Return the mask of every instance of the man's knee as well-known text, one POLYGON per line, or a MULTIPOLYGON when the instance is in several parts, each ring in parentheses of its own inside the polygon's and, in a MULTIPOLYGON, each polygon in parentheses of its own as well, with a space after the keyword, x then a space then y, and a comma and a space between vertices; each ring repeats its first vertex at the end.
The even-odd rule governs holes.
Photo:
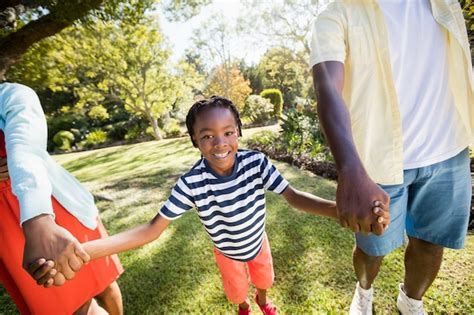
POLYGON ((356 245, 353 251, 353 258, 355 259, 362 260, 365 262, 363 263, 372 264, 380 264, 382 261, 384 257, 385 256, 371 256, 367 254, 361 249, 358 247, 356 245))
POLYGON ((438 256, 442 256, 443 252, 443 246, 425 241, 414 237, 408 237, 409 239, 408 246, 410 251, 417 254, 421 254, 433 256, 433 257, 438 256))

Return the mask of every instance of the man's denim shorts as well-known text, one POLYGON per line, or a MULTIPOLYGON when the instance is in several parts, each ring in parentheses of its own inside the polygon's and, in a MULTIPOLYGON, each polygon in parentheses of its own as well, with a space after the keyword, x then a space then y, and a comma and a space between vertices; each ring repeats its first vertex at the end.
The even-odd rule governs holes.
POLYGON ((366 254, 372 256, 383 256, 404 244, 404 231, 409 236, 446 247, 456 249, 463 248, 466 235, 472 195, 469 150, 465 149, 456 156, 444 161, 428 166, 404 171, 404 183, 399 185, 379 185, 391 196, 390 207, 391 222, 387 230, 380 236, 356 233, 356 245, 366 254))

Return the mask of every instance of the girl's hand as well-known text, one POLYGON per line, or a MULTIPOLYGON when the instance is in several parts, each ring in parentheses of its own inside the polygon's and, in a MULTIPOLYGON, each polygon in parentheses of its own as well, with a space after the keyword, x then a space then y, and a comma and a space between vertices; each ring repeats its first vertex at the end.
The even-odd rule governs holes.
POLYGON ((58 274, 55 268, 55 262, 52 260, 47 260, 43 258, 39 258, 28 266, 28 273, 33 277, 37 284, 42 286, 46 288, 51 287, 54 283, 54 277, 58 274))
POLYGON ((382 207, 382 203, 379 201, 375 201, 372 209, 373 213, 377 216, 377 224, 373 224, 372 230, 374 230, 372 232, 378 235, 382 234, 388 227, 388 226, 390 222, 390 215, 389 211, 385 211, 382 207))
POLYGON ((4 181, 9 179, 9 176, 7 164, 7 159, 5 158, 0 158, 0 181, 4 181))

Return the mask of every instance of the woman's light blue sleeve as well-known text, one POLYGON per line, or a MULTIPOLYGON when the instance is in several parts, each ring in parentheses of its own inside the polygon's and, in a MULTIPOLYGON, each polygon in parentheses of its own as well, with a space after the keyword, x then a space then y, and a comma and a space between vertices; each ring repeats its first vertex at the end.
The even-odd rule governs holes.
POLYGON ((40 214, 49 214, 54 215, 51 199, 52 187, 48 174, 46 163, 48 154, 46 150, 47 136, 47 129, 45 117, 37 95, 31 88, 18 84, 8 84, 2 87, 1 100, 1 116, 4 121, 4 128, 9 172, 12 184, 12 190, 19 200, 20 206, 20 224, 40 214))

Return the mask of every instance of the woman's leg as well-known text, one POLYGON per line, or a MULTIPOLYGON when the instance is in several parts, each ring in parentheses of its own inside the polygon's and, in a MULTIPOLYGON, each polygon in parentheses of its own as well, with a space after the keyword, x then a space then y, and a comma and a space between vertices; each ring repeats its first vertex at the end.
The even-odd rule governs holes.
POLYGON ((100 305, 111 315, 123 315, 123 310, 122 295, 119 287, 116 281, 112 282, 104 291, 95 297, 100 305))

